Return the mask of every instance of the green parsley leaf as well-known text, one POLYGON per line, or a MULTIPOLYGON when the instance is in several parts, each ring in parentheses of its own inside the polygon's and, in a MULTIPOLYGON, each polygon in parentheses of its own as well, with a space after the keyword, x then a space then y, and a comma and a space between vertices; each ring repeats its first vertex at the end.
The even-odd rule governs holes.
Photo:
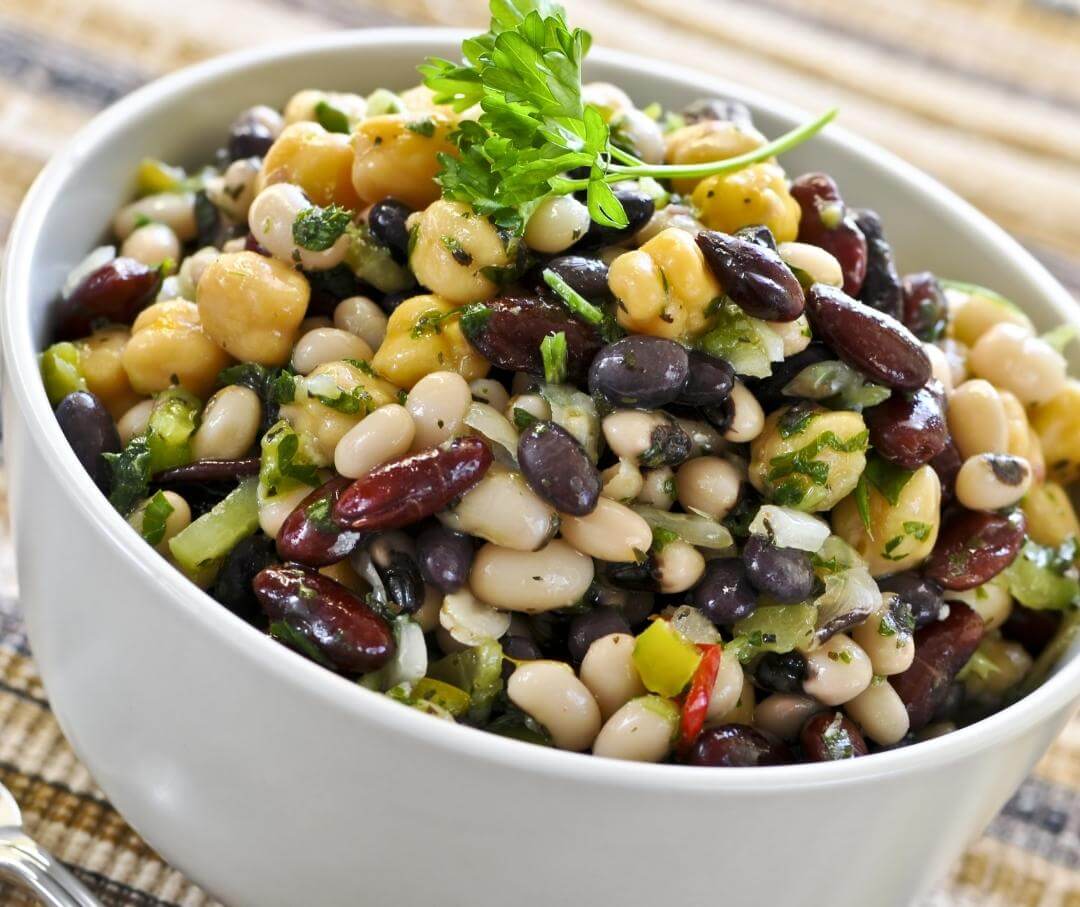
POLYGON ((109 500, 116 510, 126 516, 140 499, 147 495, 151 473, 151 453, 145 435, 131 440, 120 453, 103 453, 110 470, 110 489, 109 500))
POLYGON ((336 204, 325 208, 314 206, 303 210, 297 215, 292 227, 293 241, 300 247, 314 252, 325 251, 331 248, 346 231, 352 222, 350 212, 336 204))
POLYGON ((512 414, 514 424, 518 431, 522 431, 539 420, 531 412, 519 407, 515 407, 512 414))
POLYGON ((545 382, 549 384, 560 384, 565 382, 567 374, 567 358, 568 352, 565 332, 560 332, 547 336, 541 341, 540 350, 544 368, 545 382))
POLYGON ((877 455, 872 455, 868 460, 863 475, 888 502, 893 508, 897 505, 901 494, 904 488, 914 475, 914 471, 905 469, 894 464, 877 455))

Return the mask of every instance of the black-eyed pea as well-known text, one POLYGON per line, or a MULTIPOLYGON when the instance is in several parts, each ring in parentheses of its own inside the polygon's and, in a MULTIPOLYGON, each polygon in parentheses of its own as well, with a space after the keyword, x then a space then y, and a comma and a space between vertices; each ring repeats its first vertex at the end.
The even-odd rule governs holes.
POLYGON ((808 347, 812 339, 812 332, 806 315, 800 315, 796 320, 785 322, 767 322, 768 327, 781 338, 783 345, 783 355, 785 359, 794 356, 803 351, 808 347))
POLYGON ((464 418, 472 402, 472 393, 468 382, 459 373, 448 371, 437 371, 424 376, 410 390, 405 404, 416 426, 414 445, 417 450, 437 446, 460 430, 464 418))
POLYGON ((349 478, 358 478, 365 475, 377 466, 403 456, 410 450, 415 434, 414 422, 408 411, 400 404, 392 403, 379 407, 345 433, 334 448, 334 465, 338 473, 349 478))
POLYGON ((971 293, 950 287, 946 289, 949 318, 949 333, 952 338, 968 347, 972 347, 983 335, 997 324, 1006 323, 1022 328, 1029 334, 1034 334, 1034 326, 1028 317, 1017 307, 1000 298, 991 297, 978 292, 971 293))
POLYGON ((588 689, 575 675, 570 665, 559 661, 537 660, 520 664, 510 677, 507 686, 507 694, 511 702, 538 722, 549 732, 556 747, 572 751, 584 751, 593 744, 601 728, 601 715, 597 702, 588 689))
MULTIPOLYGON (((191 510, 185 499, 175 492, 165 490, 162 494, 172 510, 165 517, 161 537, 154 544, 154 548, 163 556, 171 559, 168 542, 191 523, 191 510)), ((144 518, 147 507, 153 499, 147 498, 137 505, 127 519, 128 523, 141 534, 144 532, 144 518)))
POLYGON ((973 374, 989 381, 997 387, 1012 392, 1025 405, 1044 402, 1051 399, 1064 388, 1066 376, 1066 363, 1064 357, 1045 341, 1035 336, 1026 327, 1001 322, 985 332, 970 350, 968 364, 973 374))
POLYGON ((852 638, 866 653, 870 660, 874 675, 889 676, 907 671, 914 659, 915 649, 913 637, 910 629, 898 625, 889 612, 898 598, 895 593, 887 592, 882 595, 882 607, 851 631, 852 638))
POLYGON ((212 337, 201 320, 201 313, 195 303, 180 299, 155 303, 143 310, 132 325, 131 336, 124 347, 121 358, 123 368, 136 394, 151 394, 172 387, 177 381, 197 396, 204 398, 213 390, 219 372, 231 362, 229 354, 212 337))
POLYGON ((250 206, 247 219, 251 234, 260 245, 276 259, 291 266, 299 265, 306 270, 327 270, 341 264, 350 245, 348 233, 342 233, 328 249, 313 250, 297 244, 293 227, 304 212, 312 210, 314 206, 299 186, 281 181, 268 186, 259 192, 250 206))
POLYGON ((1048 474, 1055 481, 1066 484, 1080 477, 1080 379, 1069 378, 1061 392, 1049 400, 1033 407, 1030 418, 1031 424, 1039 438, 1047 466, 1048 474))
POLYGON ((947 397, 951 395, 954 386, 952 365, 943 349, 934 343, 924 342, 923 349, 930 362, 933 379, 940 382, 947 397))
POLYGON ((237 460, 247 454, 255 442, 262 416, 262 406, 259 396, 249 388, 239 385, 230 385, 218 391, 209 399, 203 411, 200 425, 192 439, 192 454, 196 460, 211 459, 237 460))
POLYGON ((526 552, 488 543, 481 547, 475 555, 470 571, 469 584, 474 594, 483 601, 498 603, 502 609, 527 613, 540 613, 574 604, 586 593, 594 577, 594 565, 591 558, 581 553, 563 540, 554 539, 538 551, 526 552))
POLYGON ((182 193, 162 193, 146 196, 120 209, 114 217, 113 228, 115 234, 121 241, 125 240, 142 225, 148 222, 164 224, 169 227, 181 242, 187 242, 195 238, 197 231, 195 216, 195 198, 192 192, 182 193))
POLYGON ((122 446, 126 446, 132 439, 145 433, 147 429, 149 418, 154 405, 153 399, 145 399, 127 409, 117 422, 117 427, 122 446))
POLYGON ((604 636, 594 641, 587 651, 580 668, 581 679, 592 693, 600 708, 602 716, 607 719, 623 705, 632 699, 646 694, 646 688, 641 680, 632 658, 635 641, 634 636, 624 633, 617 633, 604 636))
POLYGON ((703 456, 689 460, 678 468, 675 475, 678 501, 686 510, 702 514, 716 520, 723 519, 734 507, 738 499, 743 478, 742 472, 728 460, 711 456, 703 456))
POLYGON ((824 249, 807 243, 797 242, 785 242, 778 246, 779 255, 790 268, 803 271, 813 283, 822 283, 837 287, 843 286, 843 274, 840 264, 834 256, 824 249))
POLYGON ((389 196, 399 199, 415 209, 420 209, 436 201, 440 195, 440 188, 434 179, 440 170, 439 154, 457 154, 448 134, 456 127, 456 117, 446 110, 429 110, 420 115, 413 113, 386 114, 367 118, 358 126, 351 140, 354 157, 351 173, 353 186, 361 198, 371 204, 389 196))
POLYGON ((994 386, 985 380, 976 378, 968 380, 957 386, 950 397, 947 412, 949 428, 959 452, 964 459, 983 453, 1006 453, 1008 446, 1008 423, 1004 405, 994 386))
POLYGON ((255 186, 261 166, 261 160, 257 158, 242 158, 232 162, 221 176, 213 178, 207 181, 205 190, 210 201, 234 223, 246 223, 248 211, 255 197, 255 186))
POLYGON ((123 364, 123 354, 130 340, 129 330, 123 326, 114 325, 101 328, 77 344, 79 356, 79 367, 86 382, 86 388, 97 397, 116 420, 139 400, 139 395, 133 388, 123 364))
POLYGON ((1030 490, 1020 505, 1026 517, 1028 533, 1036 543, 1055 547, 1074 537, 1080 537, 1080 522, 1068 494, 1062 486, 1054 482, 1048 482, 1030 490))
MULTIPOLYGON (((469 386, 473 399, 488 405, 501 412, 506 411, 509 401, 509 395, 500 381, 493 379, 481 378, 470 381, 469 386)), ((512 412, 507 418, 513 421, 512 412)))
POLYGON ((731 419, 724 433, 724 439, 732 443, 749 443, 760 435, 765 426, 765 414, 759 402, 741 381, 735 381, 730 397, 730 402, 733 410, 731 419))
POLYGON ((132 258, 151 267, 156 267, 168 261, 174 264, 179 260, 181 251, 180 242, 171 228, 161 223, 149 223, 135 229, 122 243, 120 254, 125 257, 132 258))
POLYGON ((979 615, 983 622, 985 631, 989 632, 1000 627, 1007 621, 1013 610, 1013 600, 1006 581, 999 576, 975 588, 963 591, 945 590, 946 605, 950 602, 963 602, 979 615))
POLYGON ((486 639, 498 639, 506 633, 510 626, 511 615, 507 612, 498 610, 484 602, 479 601, 467 588, 454 593, 445 595, 439 613, 439 624, 456 641, 467 646, 477 646, 486 639))
POLYGON ((701 553, 694 547, 680 540, 675 540, 666 544, 654 555, 654 566, 659 585, 659 591, 666 594, 675 594, 684 592, 692 587, 701 579, 705 569, 705 560, 701 553))
POLYGON ((260 527, 267 536, 275 538, 286 519, 292 512, 312 491, 312 487, 305 485, 285 491, 273 496, 267 496, 260 487, 258 498, 258 514, 260 527))
POLYGON ((899 742, 908 733, 910 722, 906 707, 893 687, 881 677, 875 677, 867 688, 858 695, 844 704, 844 710, 860 727, 865 735, 879 745, 889 746, 899 742))
POLYGON ((658 413, 633 410, 619 410, 603 418, 601 425, 603 434, 608 446, 614 454, 620 458, 634 462, 652 445, 652 433, 666 423, 665 417, 658 413))
POLYGON ((332 327, 318 327, 303 334, 297 342, 292 352, 291 363, 293 368, 297 373, 306 375, 322 364, 347 359, 367 361, 374 355, 371 347, 360 337, 347 331, 332 327))
POLYGON ((723 653, 706 713, 706 725, 726 722, 729 716, 738 706, 744 691, 745 675, 739 660, 734 654, 723 653))
POLYGON ((334 309, 333 318, 333 327, 347 331, 361 338, 373 350, 377 350, 385 339, 387 328, 387 316, 374 301, 365 296, 354 296, 341 301, 334 309))
POLYGON ((1026 459, 1006 454, 983 453, 966 459, 957 474, 955 488, 958 501, 964 506, 973 510, 999 510, 1016 504, 1030 489, 1032 482, 1032 470, 1026 459))
POLYGON ((555 509, 535 493, 521 474, 494 464, 476 485, 463 495, 457 504, 438 515, 441 522, 449 528, 483 539, 505 548, 523 551, 537 551, 547 545, 558 528, 559 520, 555 509))
POLYGON ((509 399, 504 411, 505 416, 513 423, 518 424, 515 415, 515 410, 520 410, 536 419, 541 421, 550 420, 552 414, 550 404, 541 395, 533 393, 518 393, 509 399))
POLYGON ((720 432, 709 422, 702 420, 689 419, 679 416, 672 420, 685 432, 690 439, 691 443, 689 457, 697 457, 722 451, 728 446, 720 432))
POLYGON ((873 676, 873 671, 870 660, 865 651, 848 636, 840 632, 806 655, 806 676, 803 682, 803 691, 827 706, 836 706, 850 701, 869 687, 873 676))
POLYGON ((678 707, 670 700, 654 695, 649 695, 628 701, 605 721, 593 744, 593 755, 609 758, 643 762, 660 762, 668 756, 677 733, 680 718, 678 707))
POLYGON ((642 489, 637 498, 637 502, 663 510, 670 510, 674 504, 677 497, 677 488, 674 471, 668 466, 643 472, 643 480, 642 489))
POLYGON ((605 497, 600 497, 595 508, 589 515, 579 517, 562 514, 560 528, 563 539, 583 554, 608 562, 625 563, 639 560, 649 549, 652 543, 652 530, 642 517, 624 505, 605 497))
POLYGON ((600 473, 603 484, 601 494, 616 501, 625 502, 635 500, 643 489, 644 480, 641 472, 633 462, 626 460, 620 460, 600 473))
POLYGON ((588 231, 591 221, 588 208, 571 195, 549 196, 536 207, 525 226, 524 239, 527 246, 535 251, 547 254, 555 254, 563 251, 573 245, 588 231))
POLYGON ((774 693, 757 704, 754 718, 756 727, 785 741, 792 742, 798 739, 802 727, 810 717, 823 711, 827 708, 812 697, 795 693, 774 693))

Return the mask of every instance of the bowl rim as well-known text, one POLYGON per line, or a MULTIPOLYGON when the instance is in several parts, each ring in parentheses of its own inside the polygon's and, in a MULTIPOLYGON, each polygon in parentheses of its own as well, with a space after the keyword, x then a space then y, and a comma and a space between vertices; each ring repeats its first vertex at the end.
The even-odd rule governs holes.
MULTIPOLYGON (((6 379, 33 441, 97 532, 105 536, 119 558, 163 588, 163 597, 202 632, 214 634, 239 658, 249 658, 256 666, 346 714, 375 723, 400 735, 403 744, 416 743, 552 778, 644 790, 662 789, 693 793, 745 793, 825 787, 874 780, 958 760, 1025 733, 1075 700, 1080 692, 1080 652, 1075 652, 1042 686, 1014 704, 974 724, 931 740, 857 760, 707 771, 684 765, 632 763, 549 749, 432 718, 364 688, 297 655, 244 622, 190 582, 176 582, 176 569, 160 557, 146 557, 141 547, 130 545, 132 530, 90 480, 59 429, 41 383, 27 304, 35 274, 29 264, 48 212, 57 202, 55 187, 80 167, 89 151, 154 108, 198 86, 240 76, 247 69, 333 51, 389 44, 420 57, 456 45, 468 30, 440 28, 380 28, 320 35, 226 54, 151 81, 93 117, 43 168, 28 192, 13 223, 3 269, 0 331, 6 379)), ((1080 321, 1080 306, 1036 259, 998 226, 932 178, 875 145, 834 124, 815 139, 863 159, 922 195, 931 194, 954 211, 976 238, 1015 262, 1063 318, 1080 321)), ((653 73, 695 90, 731 94, 782 120, 805 118, 798 108, 737 84, 683 66, 610 49, 594 48, 589 59, 622 69, 636 69, 645 63, 653 73)))

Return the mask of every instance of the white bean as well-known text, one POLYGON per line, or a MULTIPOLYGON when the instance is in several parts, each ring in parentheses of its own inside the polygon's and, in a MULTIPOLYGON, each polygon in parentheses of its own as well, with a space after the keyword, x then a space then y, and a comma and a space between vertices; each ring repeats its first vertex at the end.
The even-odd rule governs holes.
POLYGON ((677 490, 674 471, 669 467, 662 467, 644 472, 642 489, 637 498, 638 502, 663 510, 670 510, 676 500, 677 490))
POLYGON ((318 327, 303 334, 297 342, 293 350, 291 360, 294 370, 300 374, 307 375, 320 365, 347 359, 370 361, 373 355, 371 347, 360 337, 347 331, 332 327, 318 327))
POLYGON ((1002 321, 987 330, 971 348, 968 364, 974 374, 989 381, 997 387, 1010 391, 1025 405, 1044 402, 1054 397, 1064 389, 1066 377, 1066 362, 1064 357, 1043 340, 1032 335, 1026 327, 1002 321))
POLYGON ((803 726, 809 718, 818 713, 824 711, 826 707, 816 700, 806 695, 789 693, 774 693, 758 704, 755 711, 754 720, 757 727, 782 739, 789 742, 797 740, 803 726))
MULTIPOLYGON (((481 378, 470 381, 470 388, 473 398, 478 401, 489 405, 501 412, 506 410, 509 400, 509 394, 500 382, 494 379, 481 378)), ((513 422, 512 413, 508 418, 513 422)))
POLYGON ((337 266, 343 261, 350 242, 349 236, 344 233, 326 250, 316 251, 297 245, 293 233, 294 223, 302 212, 314 206, 300 187, 289 183, 275 183, 268 186, 255 197, 248 212, 248 224, 253 236, 274 258, 291 265, 299 264, 307 270, 326 270, 337 266))
MULTIPOLYGON (((154 546, 157 551, 165 557, 171 559, 171 552, 167 543, 191 523, 191 510, 186 500, 179 495, 171 491, 164 491, 163 495, 172 509, 165 519, 163 536, 154 546)), ((147 498, 127 517, 128 521, 137 531, 142 532, 145 510, 151 499, 147 498)))
POLYGON ((197 231, 194 209, 194 193, 163 193, 146 196, 120 209, 113 220, 113 229, 118 238, 125 241, 139 225, 147 221, 161 223, 170 227, 182 243, 195 238, 197 231))
POLYGON ((182 260, 177 276, 178 282, 178 297, 194 301, 196 297, 196 290, 198 282, 207 266, 222 254, 218 249, 212 246, 205 246, 182 260))
POLYGON ((296 507, 314 489, 306 485, 301 485, 296 488, 281 493, 272 497, 264 497, 260 491, 258 499, 258 507, 260 527, 264 533, 272 538, 276 536, 285 520, 296 507))
POLYGON ((601 424, 603 435, 609 447, 617 457, 635 462, 652 445, 652 433, 667 422, 661 414, 631 410, 619 410, 605 417, 601 424))
POLYGON ((849 701, 857 696, 870 685, 873 675, 870 659, 862 648, 844 634, 836 634, 806 656, 807 672, 803 685, 804 691, 827 706, 836 706, 849 701))
POLYGON ((574 751, 583 751, 592 745, 601 728, 601 715, 596 701, 585 685, 575 676, 572 668, 567 663, 545 660, 522 663, 512 674, 507 685, 507 694, 512 702, 546 728, 557 748, 574 751))
POLYGON ((706 723, 723 720, 738 705, 745 683, 745 675, 738 659, 733 654, 723 653, 706 714, 706 723))
POLYGON ((665 143, 663 133, 658 123, 641 110, 633 107, 624 110, 613 121, 617 130, 625 136, 637 156, 646 163, 653 164, 663 163, 665 155, 665 143))
POLYGON ((344 300, 335 307, 333 315, 333 323, 335 327, 349 332, 361 338, 373 350, 378 350, 386 336, 388 318, 375 302, 364 296, 354 296, 344 300))
POLYGON ((1016 504, 1030 489, 1032 482, 1032 470, 1026 459, 1005 454, 982 453, 966 459, 956 476, 956 496, 958 501, 967 508, 975 510, 999 510, 1016 504))
POLYGON ((509 628, 511 615, 504 611, 500 611, 477 599, 469 590, 465 589, 445 596, 439 614, 439 623, 456 641, 467 646, 477 646, 486 639, 497 639, 503 636, 509 628))
POLYGON ((679 711, 671 701, 658 696, 647 696, 631 700, 624 705, 604 723, 593 744, 593 755, 609 758, 643 762, 660 762, 671 752, 673 739, 679 726, 679 711))
POLYGON ((170 227, 161 223, 149 223, 134 230, 124 241, 119 254, 141 262, 151 267, 156 267, 169 260, 175 264, 179 259, 181 251, 180 242, 170 227))
POLYGON ((1003 403, 995 388, 989 382, 982 379, 972 379, 960 384, 949 398, 947 414, 949 428, 961 456, 966 459, 984 452, 1006 453, 1008 443, 1008 425, 1003 403))
POLYGON ((895 623, 887 620, 890 608, 897 597, 895 593, 885 592, 882 596, 882 607, 854 629, 851 634, 853 639, 866 653, 870 660, 875 676, 889 676, 906 671, 913 663, 915 652, 914 641, 910 633, 896 627, 895 623), (882 628, 882 620, 886 620, 884 632, 882 628))
POLYGON ((590 646, 581 664, 580 673, 581 679, 590 690, 598 703, 605 719, 611 716, 626 702, 647 692, 632 659, 635 638, 630 634, 614 633, 597 639, 590 646))
POLYGON ((969 590, 960 591, 946 590, 944 596, 947 608, 949 602, 964 602, 983 619, 985 632, 989 633, 1004 624, 1013 610, 1013 600, 1006 582, 998 577, 988 582, 969 590))
POLYGON ((632 462, 625 460, 620 460, 600 473, 603 484, 601 494, 606 497, 621 502, 634 500, 641 493, 644 481, 641 472, 632 462))
POLYGON ((220 210, 235 223, 242 223, 246 222, 249 209, 255 196, 255 186, 262 162, 257 158, 245 158, 233 161, 221 176, 208 180, 206 186, 207 198, 220 210))
POLYGON ((588 208, 571 195, 550 196, 540 203, 529 218, 525 228, 524 241, 532 249, 541 253, 554 254, 565 250, 579 240, 588 229, 591 222, 588 208))
POLYGON ((742 481, 742 474, 732 463, 718 457, 704 456, 689 460, 677 469, 675 477, 679 502, 689 511, 700 512, 713 519, 723 519, 737 503, 742 481))
POLYGON ((741 381, 735 381, 730 397, 730 401, 733 408, 733 416, 724 434, 726 440, 733 443, 748 443, 756 438, 764 428, 765 417, 761 405, 741 381))
POLYGON ((803 314, 793 321, 783 322, 767 322, 768 327, 781 338, 783 345, 783 355, 785 359, 793 356, 805 350, 809 345, 812 339, 812 333, 807 316, 803 314))
POLYGON ((469 581, 472 591, 482 600, 506 610, 528 613, 540 613, 574 604, 586 593, 593 579, 594 567, 592 559, 580 553, 562 540, 555 539, 536 552, 524 552, 488 543, 477 552, 471 567, 469 581))
POLYGON ((239 459, 249 451, 255 442, 262 415, 262 406, 259 396, 249 388, 239 385, 230 385, 216 392, 207 403, 202 415, 202 421, 192 440, 192 454, 196 460, 209 459, 239 459))
POLYGON ((153 410, 154 402, 151 398, 135 404, 123 414, 117 424, 118 431, 122 445, 126 446, 132 439, 145 433, 147 429, 150 414, 153 410))
POLYGON ((649 550, 652 542, 652 530, 641 516, 624 505, 605 497, 600 497, 595 509, 587 515, 580 517, 562 514, 560 530, 563 538, 579 551, 591 557, 610 562, 632 562, 649 550))
POLYGON ((910 719, 903 702, 889 682, 881 680, 870 684, 865 690, 844 705, 844 709, 850 717, 858 723, 865 734, 878 744, 886 746, 899 742, 908 732, 910 725, 910 719))
POLYGON ((424 376, 410 390, 405 404, 416 425, 415 449, 424 449, 436 446, 458 432, 472 401, 472 394, 469 385, 459 373, 448 371, 438 371, 424 376))
POLYGON ((660 591, 665 594, 675 594, 684 592, 696 584, 705 571, 705 560, 701 553, 694 547, 679 539, 666 543, 654 557, 654 565, 660 591))
POLYGON ((934 343, 924 342, 923 348, 931 364, 932 377, 941 383, 946 396, 950 396, 954 388, 952 367, 944 351, 934 343))
POLYGON ((338 473, 349 478, 357 478, 368 473, 377 466, 405 455, 411 447, 415 432, 413 420, 407 410, 399 404, 387 404, 375 410, 346 432, 338 442, 334 450, 334 464, 338 473))
POLYGON ((779 255, 788 266, 802 270, 810 277, 813 282, 839 287, 843 286, 843 275, 841 265, 835 257, 824 249, 807 243, 797 242, 783 242, 778 245, 779 255))
POLYGON ((540 394, 522 393, 510 398, 503 412, 508 420, 515 424, 515 410, 520 409, 539 420, 549 420, 552 416, 550 405, 540 394))
POLYGON ((495 464, 473 488, 466 492, 454 507, 438 514, 439 520, 448 527, 508 548, 523 551, 536 551, 544 547, 554 535, 559 525, 558 516, 554 508, 535 493, 520 473, 495 464))

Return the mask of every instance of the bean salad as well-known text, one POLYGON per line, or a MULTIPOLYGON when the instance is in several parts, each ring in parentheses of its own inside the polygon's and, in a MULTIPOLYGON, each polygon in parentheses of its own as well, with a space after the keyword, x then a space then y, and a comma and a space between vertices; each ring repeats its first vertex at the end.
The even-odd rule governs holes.
POLYGON ((638 106, 617 86, 580 79, 590 39, 547 2, 493 0, 491 30, 463 43, 461 61, 427 59, 419 86, 392 93, 297 92, 284 107, 240 110, 214 159, 196 170, 146 158, 134 176, 135 198, 112 218, 114 240, 74 267, 53 310, 54 342, 41 354, 41 376, 61 429, 93 480, 141 539, 222 605, 305 658, 415 710, 520 740, 613 758, 707 766, 749 766, 853 758, 935 737, 1001 709, 1042 682, 1080 627, 1079 524, 1066 488, 1080 476, 1080 382, 1065 374, 1070 325, 1041 334, 1020 307, 990 289, 924 272, 901 275, 881 216, 844 199, 841 174, 787 173, 778 158, 822 129, 833 112, 770 141, 740 102, 708 97, 677 110, 638 106))

